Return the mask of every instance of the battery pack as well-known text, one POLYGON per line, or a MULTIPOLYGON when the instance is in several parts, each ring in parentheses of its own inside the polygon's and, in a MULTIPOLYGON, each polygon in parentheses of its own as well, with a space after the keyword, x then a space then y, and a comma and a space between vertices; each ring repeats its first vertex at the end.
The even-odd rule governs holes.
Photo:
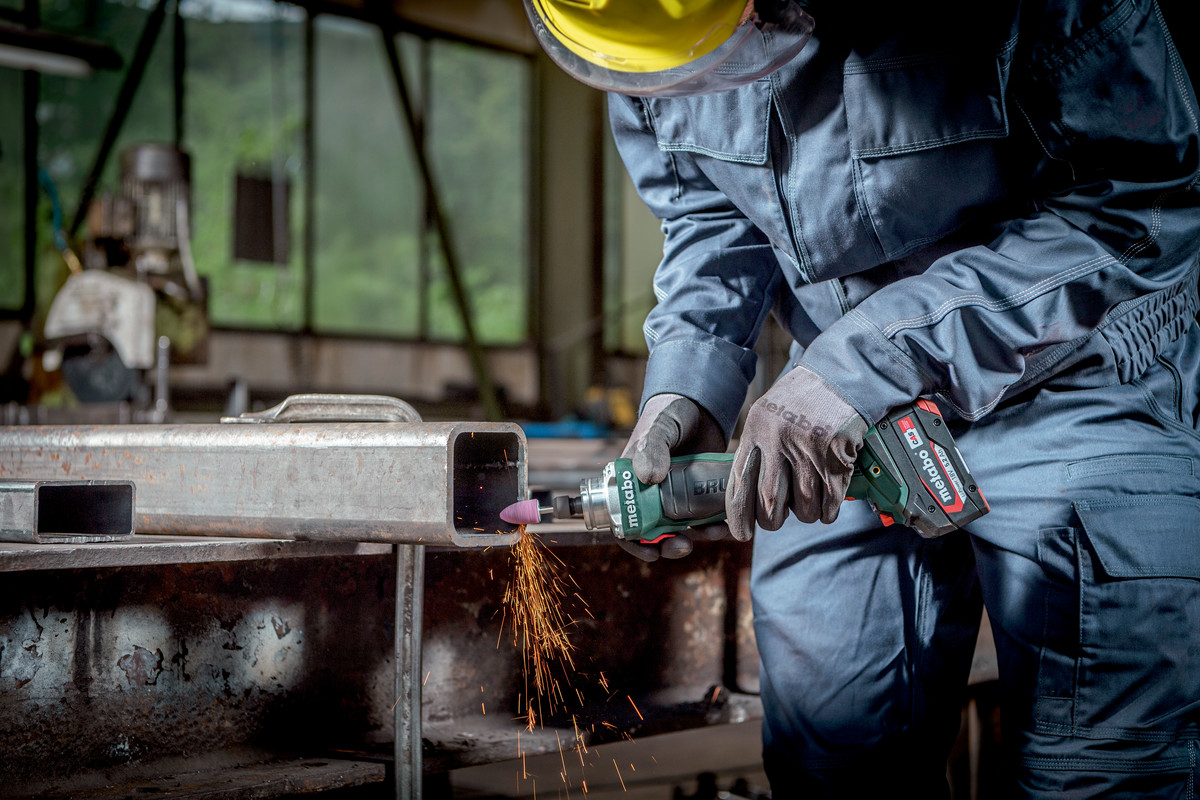
POLYGON ((892 412, 869 431, 864 441, 864 448, 872 452, 880 469, 890 474, 896 483, 909 491, 895 497, 896 506, 890 509, 878 508, 882 515, 899 510, 900 517, 893 520, 913 528, 921 535, 930 538, 938 537, 962 527, 989 512, 989 507, 981 490, 967 468, 936 405, 922 398, 914 405, 900 408, 892 412))

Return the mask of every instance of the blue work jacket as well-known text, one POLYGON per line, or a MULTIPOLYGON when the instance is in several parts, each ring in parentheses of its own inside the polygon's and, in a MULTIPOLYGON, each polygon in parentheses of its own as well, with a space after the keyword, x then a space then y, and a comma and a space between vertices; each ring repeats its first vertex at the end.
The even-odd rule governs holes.
POLYGON ((765 320, 773 314, 804 349, 799 362, 823 377, 870 422, 921 395, 936 395, 947 412, 972 421, 990 412, 1001 400, 1087 358, 1107 361, 1116 380, 1132 377, 1194 318, 1200 229, 1200 143, 1196 97, 1153 0, 994 0, 988 3, 842 3, 814 12, 817 32, 796 59, 772 75, 736 90, 688 98, 609 97, 611 123, 618 149, 642 198, 661 221, 666 243, 654 283, 657 302, 643 328, 650 348, 644 397, 675 391, 698 401, 731 434, 757 365, 753 348, 765 320))

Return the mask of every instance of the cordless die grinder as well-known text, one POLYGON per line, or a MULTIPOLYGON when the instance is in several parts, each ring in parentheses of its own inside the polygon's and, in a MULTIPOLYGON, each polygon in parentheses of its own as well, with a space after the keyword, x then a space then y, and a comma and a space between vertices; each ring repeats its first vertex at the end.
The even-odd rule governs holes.
MULTIPOLYGON (((847 499, 867 499, 886 526, 899 521, 926 537, 939 537, 989 512, 985 498, 970 474, 935 404, 921 399, 916 404, 896 409, 866 432, 848 488, 847 499)), ((660 485, 643 484, 634 473, 631 459, 619 458, 607 464, 599 477, 584 479, 578 496, 556 496, 549 507, 540 506, 536 500, 521 501, 505 508, 500 517, 511 524, 531 524, 540 521, 543 514, 552 513, 555 519, 582 518, 588 529, 608 528, 620 539, 652 544, 688 528, 725 520, 725 495, 734 453, 706 453, 672 458, 667 476, 660 485)))

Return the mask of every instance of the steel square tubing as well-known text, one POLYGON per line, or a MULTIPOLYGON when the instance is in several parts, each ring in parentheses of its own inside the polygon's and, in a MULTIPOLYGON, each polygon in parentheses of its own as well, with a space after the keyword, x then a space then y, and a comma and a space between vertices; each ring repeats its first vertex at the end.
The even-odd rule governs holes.
POLYGON ((501 508, 526 496, 527 486, 526 442, 520 426, 510 423, 437 422, 326 422, 264 425, 210 424, 0 427, 0 481, 67 479, 133 481, 137 490, 136 526, 139 532, 343 541, 364 541, 480 547, 512 543, 516 529, 498 518, 501 508))
POLYGON ((128 539, 134 532, 134 485, 127 481, 56 480, 52 481, 0 481, 0 541, 40 543, 82 543, 128 539))

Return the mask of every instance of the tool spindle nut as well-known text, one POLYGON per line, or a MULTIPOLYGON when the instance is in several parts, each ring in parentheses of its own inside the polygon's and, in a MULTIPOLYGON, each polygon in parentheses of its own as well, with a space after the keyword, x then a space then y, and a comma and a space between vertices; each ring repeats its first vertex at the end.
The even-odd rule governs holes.
POLYGON ((582 512, 580 500, 567 495, 558 495, 553 498, 553 517, 560 519, 565 519, 581 515, 582 512))

